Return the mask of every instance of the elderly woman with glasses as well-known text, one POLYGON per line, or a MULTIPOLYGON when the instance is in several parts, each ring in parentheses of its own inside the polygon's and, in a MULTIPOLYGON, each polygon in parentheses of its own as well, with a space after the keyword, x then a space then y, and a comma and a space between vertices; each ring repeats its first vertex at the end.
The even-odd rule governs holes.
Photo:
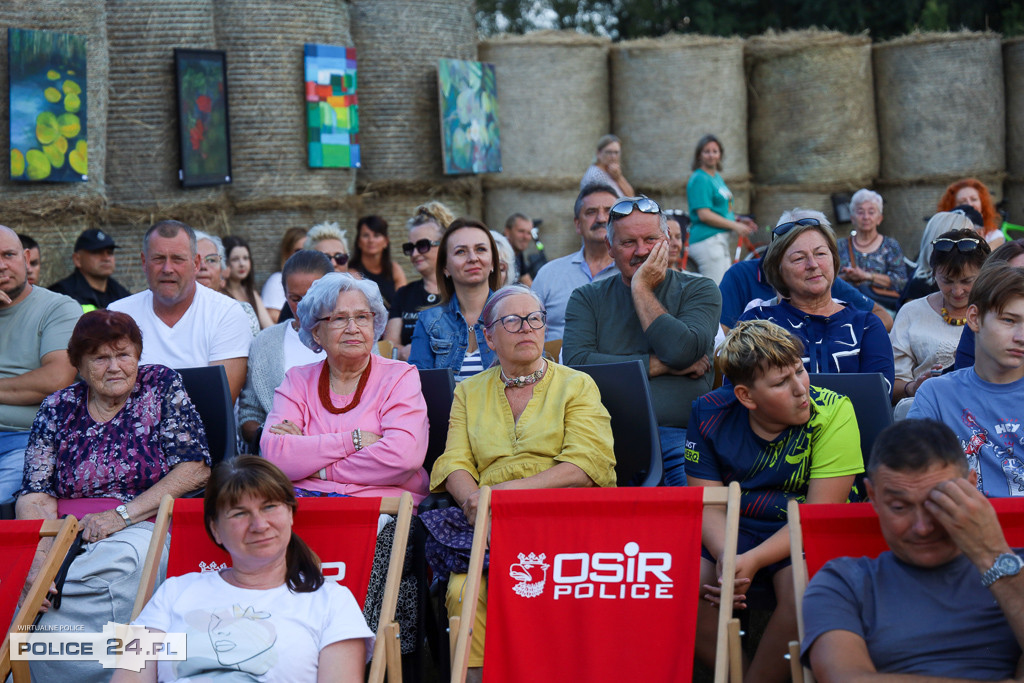
POLYGON ((850 202, 850 209, 855 229, 849 237, 837 240, 840 259, 840 277, 856 287, 865 295, 890 310, 898 308, 899 299, 907 281, 903 252, 898 241, 879 232, 878 228, 883 219, 883 200, 880 194, 867 189, 861 189, 854 194, 850 202))
POLYGON ((428 478, 423 466, 427 443, 427 414, 417 371, 404 362, 390 360, 371 353, 374 342, 383 331, 387 315, 377 284, 345 274, 329 273, 313 283, 297 307, 300 340, 314 351, 327 353, 324 362, 290 368, 276 394, 260 443, 262 455, 276 464, 291 478, 301 495, 397 496, 408 490, 417 502, 426 496, 428 478))
MULTIPOLYGON (((602 404, 599 391, 589 375, 543 359, 545 311, 537 296, 523 285, 510 285, 496 292, 481 312, 486 341, 497 357, 494 367, 457 385, 446 448, 432 468, 431 490, 449 492, 461 507, 423 514, 423 520, 436 542, 451 540, 444 531, 462 527, 469 538, 476 514, 480 486, 487 485, 495 489, 522 489, 615 486, 615 478, 610 417, 602 404)), ((478 607, 469 667, 482 667, 486 605, 478 607)), ((446 602, 450 614, 459 614, 464 573, 454 572, 449 583, 446 602)))
POLYGON ((817 211, 794 209, 783 214, 773 231, 772 240, 762 262, 765 277, 779 295, 778 299, 753 307, 741 316, 740 320, 767 319, 779 325, 804 343, 804 365, 809 373, 857 373, 882 372, 891 393, 894 377, 893 350, 882 322, 872 313, 860 310, 832 297, 831 290, 840 262, 834 232, 824 215, 817 211))

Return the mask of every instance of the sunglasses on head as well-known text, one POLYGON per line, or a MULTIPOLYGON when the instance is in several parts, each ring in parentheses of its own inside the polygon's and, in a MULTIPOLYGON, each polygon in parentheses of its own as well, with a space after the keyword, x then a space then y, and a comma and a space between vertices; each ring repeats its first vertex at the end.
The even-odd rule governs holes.
POLYGON ((794 228, 798 226, 815 226, 820 227, 821 224, 819 220, 814 218, 804 218, 796 221, 789 222, 778 225, 772 230, 772 240, 782 237, 794 228))
POLYGON ((431 240, 424 238, 415 242, 405 242, 402 247, 403 252, 406 256, 410 256, 413 254, 414 250, 421 254, 427 253, 432 247, 439 246, 440 242, 439 240, 431 240))
POLYGON ((978 238, 962 238, 958 239, 944 238, 938 238, 932 241, 933 249, 938 252, 945 253, 951 252, 955 248, 964 253, 970 252, 978 248, 981 240, 978 238))
POLYGON ((647 214, 661 214, 661 208, 658 203, 642 195, 638 197, 631 197, 623 198, 616 202, 611 208, 610 213, 612 217, 621 218, 630 215, 635 209, 647 214))
POLYGON ((344 266, 348 263, 349 259, 349 255, 341 252, 337 252, 330 257, 339 266, 344 266))

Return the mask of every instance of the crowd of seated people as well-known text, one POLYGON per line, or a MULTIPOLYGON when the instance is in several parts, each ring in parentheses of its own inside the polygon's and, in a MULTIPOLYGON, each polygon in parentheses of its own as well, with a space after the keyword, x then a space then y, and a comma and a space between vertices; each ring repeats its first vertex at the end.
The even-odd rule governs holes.
MULTIPOLYGON (((11 229, 0 230, 0 472, 9 470, 19 518, 49 520, 67 512, 81 519, 87 552, 72 562, 61 610, 47 610, 42 624, 78 624, 97 632, 108 619, 127 621, 152 516, 164 492, 178 497, 205 485, 211 466, 204 428, 174 370, 201 365, 224 365, 244 449, 263 458, 232 461, 207 487, 207 528, 232 557, 234 566, 211 584, 168 582, 138 621, 161 630, 178 630, 184 603, 202 605, 209 595, 258 587, 275 606, 277 587, 296 600, 335 601, 346 611, 352 596, 335 595, 304 565, 296 571, 288 534, 281 533, 270 564, 252 554, 235 513, 271 529, 289 529, 297 497, 398 496, 450 495, 456 505, 422 515, 429 540, 450 563, 434 567, 434 578, 448 581, 445 603, 451 613, 459 611, 478 490, 616 485, 610 417, 593 380, 568 366, 640 360, 649 378, 667 485, 721 486, 738 480, 743 490, 734 606, 776 604, 760 646, 746 667, 748 681, 785 680, 785 643, 795 637, 796 609, 788 563, 786 501, 845 502, 864 467, 854 409, 848 398, 808 384, 808 373, 880 373, 908 417, 936 419, 953 430, 982 495, 1024 496, 1024 439, 1015 412, 1024 387, 1024 248, 1012 241, 988 257, 994 233, 990 194, 967 180, 950 188, 954 205, 934 215, 924 230, 917 269, 908 278, 899 244, 879 232, 883 197, 866 189, 853 195, 854 234, 841 240, 822 213, 798 208, 779 215, 762 259, 734 264, 720 282, 676 268, 681 240, 656 200, 624 194, 621 168, 614 160, 594 164, 606 182, 583 185, 573 208, 580 251, 543 264, 530 287, 517 285, 516 250, 484 223, 431 201, 413 210, 403 251, 422 278, 410 284, 391 256, 386 222, 374 215, 361 218, 352 245, 336 222, 287 231, 281 243, 281 269, 257 295, 250 248, 243 239, 224 244, 177 221, 160 220, 146 233, 142 256, 148 290, 114 301, 99 294, 118 291, 113 275, 113 238, 84 232, 75 262, 92 304, 48 292, 30 281, 30 253, 11 229), (448 369, 457 383, 443 455, 427 468, 428 410, 417 370, 448 369), (563 341, 561 357, 544 356, 549 341, 563 341), (376 352, 381 339, 394 344, 394 359, 376 352), (726 385, 714 390, 716 368, 726 385)), ((714 661, 724 519, 709 513, 704 522, 697 659, 714 661)), ((359 614, 325 627, 324 642, 305 662, 361 672, 370 633, 359 614)), ((478 605, 470 663, 472 680, 481 676, 487 604, 478 605)), ((104 671, 60 662, 39 662, 41 679, 72 671, 88 681, 104 671)), ((721 158, 700 155, 695 163, 710 174, 721 158)), ((613 139, 598 151, 609 159, 622 145, 613 139)), ((168 676, 190 675, 187 665, 168 676)), ((156 680, 155 667, 139 680, 156 680)))

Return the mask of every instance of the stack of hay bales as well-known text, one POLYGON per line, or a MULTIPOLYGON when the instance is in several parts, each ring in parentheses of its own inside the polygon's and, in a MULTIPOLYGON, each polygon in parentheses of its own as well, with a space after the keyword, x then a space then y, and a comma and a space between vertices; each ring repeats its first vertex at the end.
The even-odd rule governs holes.
MULTIPOLYGON (((834 32, 810 30, 772 34, 748 39, 745 53, 749 92, 750 164, 756 183, 752 203, 759 225, 774 225, 783 211, 797 207, 822 211, 834 222, 830 194, 838 192, 849 192, 869 185, 878 171, 879 155, 872 74, 870 39, 866 36, 849 36, 834 32)), ((837 226, 837 233, 845 232, 849 226, 837 226)))
MULTIPOLYGON (((78 234, 84 229, 98 225, 105 199, 106 185, 108 85, 109 67, 105 8, 103 4, 87 0, 36 0, 31 3, 0 3, 0 26, 73 34, 86 37, 86 86, 88 165, 88 181, 79 183, 12 182, 8 170, 0 174, 0 210, 3 214, 2 223, 20 232, 29 234, 40 243, 42 256, 41 281, 45 286, 67 275, 71 268, 70 253, 78 234)), ((6 95, 9 89, 8 32, 0 29, 0 91, 6 95)), ((0 106, 0 130, 10 130, 8 106, 0 106)))
POLYGON ((1019 225, 1024 223, 1024 37, 1018 37, 1003 42, 1003 63, 1005 78, 1006 116, 1006 167, 1005 196, 1007 200, 1009 221, 1019 225))
POLYGON ((354 191, 356 169, 313 169, 308 166, 304 86, 304 44, 313 42, 352 47, 347 6, 334 0, 297 0, 288 4, 267 0, 217 0, 214 4, 215 29, 218 48, 226 51, 231 136, 232 182, 227 188, 233 211, 229 232, 245 236, 251 244, 257 274, 264 277, 278 270, 278 247, 282 234, 290 227, 308 228, 323 220, 339 221, 344 228, 352 224, 356 213, 354 191))
MULTIPOLYGON (((608 40, 569 32, 543 31, 520 36, 500 36, 480 43, 480 61, 494 63, 497 81, 503 172, 485 179, 485 220, 490 227, 501 230, 507 217, 517 211, 544 221, 541 232, 549 260, 578 250, 580 240, 573 227, 573 206, 583 174, 592 161, 598 138, 610 132, 609 109, 608 40)), ((626 148, 625 167, 629 169, 631 149, 626 148)))
POLYGON ((614 133, 622 140, 625 173, 635 190, 657 199, 667 208, 686 209, 685 188, 690 174, 694 150, 699 139, 709 133, 719 138, 726 152, 723 176, 734 196, 734 209, 741 214, 749 210, 749 168, 747 152, 747 96, 743 65, 743 44, 741 40, 692 35, 671 35, 657 39, 641 39, 619 43, 611 47, 611 110, 614 133))
POLYGON ((946 185, 962 177, 973 176, 984 182, 996 200, 1002 196, 1002 182, 1006 167, 1003 60, 999 36, 992 33, 917 33, 874 46, 873 56, 881 152, 881 174, 877 186, 885 201, 883 232, 898 239, 908 257, 916 258, 925 218, 933 213, 946 185))

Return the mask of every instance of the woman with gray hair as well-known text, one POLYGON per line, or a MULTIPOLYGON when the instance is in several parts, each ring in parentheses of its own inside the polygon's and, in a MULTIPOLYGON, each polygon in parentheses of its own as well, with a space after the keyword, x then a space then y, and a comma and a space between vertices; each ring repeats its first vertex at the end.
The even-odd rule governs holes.
POLYGON ((850 202, 850 210, 855 229, 849 237, 838 240, 840 263, 839 276, 857 288, 864 294, 892 312, 898 308, 900 294, 906 285, 907 279, 903 253, 900 244, 894 238, 883 235, 877 230, 883 219, 883 199, 879 194, 867 189, 861 189, 854 194, 850 202))
POLYGON ((580 184, 581 190, 590 185, 595 184, 607 185, 617 190, 617 197, 631 196, 635 194, 633 188, 623 175, 621 165, 621 141, 616 135, 608 134, 601 137, 597 144, 596 156, 593 163, 585 172, 580 184))
POLYGON ((817 211, 796 209, 783 213, 772 233, 772 239, 761 263, 767 282, 779 293, 779 299, 753 307, 741 316, 740 320, 762 319, 771 320, 800 339, 804 345, 804 367, 810 373, 856 373, 881 372, 885 378, 891 395, 894 378, 893 350, 882 322, 873 313, 859 310, 831 297, 831 288, 840 262, 834 232, 824 215, 817 211))
POLYGON ((498 250, 499 262, 499 287, 517 283, 520 275, 516 262, 514 249, 508 239, 502 234, 491 229, 491 234, 494 239, 498 250))
POLYGON ((260 444, 262 455, 279 466, 292 480, 300 495, 397 496, 408 490, 418 502, 426 496, 428 479, 423 465, 427 444, 427 415, 417 370, 404 362, 387 359, 371 353, 375 341, 383 332, 388 317, 377 284, 345 274, 329 273, 312 284, 297 307, 300 340, 314 351, 325 351, 324 362, 290 368, 276 391, 260 444))

